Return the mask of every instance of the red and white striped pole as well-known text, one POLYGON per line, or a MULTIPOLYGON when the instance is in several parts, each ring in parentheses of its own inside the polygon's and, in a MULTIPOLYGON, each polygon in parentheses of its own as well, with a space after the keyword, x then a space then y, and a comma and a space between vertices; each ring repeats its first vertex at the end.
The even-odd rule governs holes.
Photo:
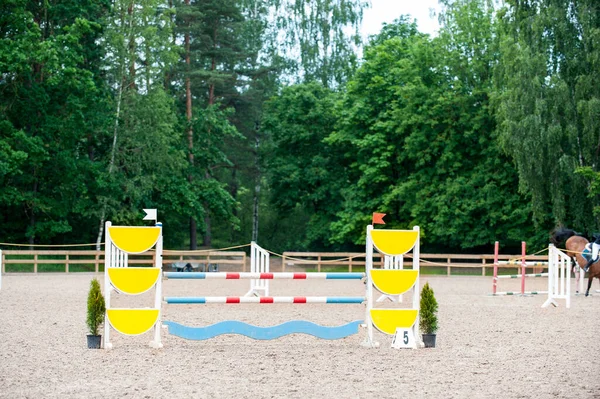
POLYGON ((522 240, 522 253, 521 274, 522 275, 521 282, 521 295, 525 295, 525 284, 526 264, 526 242, 522 240))
POLYGON ((493 295, 495 295, 497 291, 497 285, 498 277, 497 279, 498 270, 498 266, 499 246, 499 242, 497 241, 495 242, 494 253, 494 260, 493 281, 493 295))

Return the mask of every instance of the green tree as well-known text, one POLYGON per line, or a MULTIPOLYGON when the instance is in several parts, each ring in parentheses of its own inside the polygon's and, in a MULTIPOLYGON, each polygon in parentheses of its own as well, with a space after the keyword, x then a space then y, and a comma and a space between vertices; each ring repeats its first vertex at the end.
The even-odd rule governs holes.
POLYGON ((216 179, 215 170, 231 165, 224 147, 224 139, 229 136, 242 137, 230 120, 233 110, 228 103, 229 97, 237 95, 236 88, 238 81, 236 69, 247 58, 247 54, 240 45, 240 34, 243 30, 244 20, 239 3, 233 0, 223 1, 205 0, 187 1, 177 7, 177 31, 184 43, 183 63, 180 69, 180 76, 185 92, 178 93, 181 100, 181 109, 185 111, 185 125, 189 166, 188 179, 195 198, 201 200, 200 205, 194 205, 190 218, 190 249, 197 249, 197 222, 201 222, 200 227, 203 233, 202 245, 212 246, 212 214, 226 220, 231 226, 238 223, 233 211, 236 205, 235 199, 229 193, 225 184, 216 179))
POLYGON ((327 145, 324 141, 333 131, 337 118, 335 111, 335 93, 317 83, 289 86, 266 104, 263 122, 263 130, 273 139, 268 162, 269 182, 271 201, 279 215, 278 224, 290 217, 295 218, 300 217, 304 226, 302 235, 294 237, 294 241, 286 243, 296 250, 321 249, 330 247, 329 234, 329 226, 339 208, 341 200, 340 189, 344 184, 345 178, 342 153, 336 151, 335 147, 327 145))
MULTIPOLYGON (((264 0, 249 0, 242 3, 242 13, 245 22, 240 25, 240 47, 244 49, 247 56, 241 59, 236 69, 238 80, 235 94, 227 97, 227 104, 235 109, 231 121, 245 138, 241 140, 237 137, 225 137, 225 142, 231 165, 218 171, 220 180, 227 182, 231 195, 239 204, 239 208, 233 210, 235 216, 241 220, 239 230, 220 222, 216 230, 215 238, 230 243, 247 243, 249 239, 259 241, 259 226, 263 226, 260 220, 264 209, 269 212, 268 196, 263 193, 268 186, 264 187, 265 155, 268 156, 268 149, 264 149, 269 137, 262 127, 262 118, 265 102, 278 92, 280 81, 280 76, 285 67, 285 63, 272 46, 273 40, 271 36, 273 32, 269 30, 269 2, 264 0)), ((265 243, 261 236, 261 243, 265 243)))
POLYGON ((12 163, 21 162, 19 171, 11 170, 4 189, 9 194, 2 204, 5 221, 5 235, 19 242, 26 240, 30 243, 60 241, 78 242, 90 232, 95 191, 94 183, 98 174, 97 154, 101 152, 102 133, 107 123, 106 87, 100 76, 100 70, 102 53, 98 44, 108 6, 107 2, 58 4, 54 2, 35 3, 15 0, 0 4, 0 104, 1 141, 5 151, 11 152, 12 163))
POLYGON ((593 208, 600 204, 600 199, 592 194, 587 175, 574 172, 584 166, 597 173, 599 160, 600 123, 596 117, 600 111, 599 72, 598 68, 600 19, 597 12, 597 1, 585 0, 575 2, 554 0, 533 0, 517 1, 511 0, 498 12, 501 44, 500 48, 501 58, 496 71, 497 88, 495 96, 499 135, 503 148, 514 160, 518 168, 521 193, 530 193, 536 226, 549 230, 553 224, 565 224, 580 231, 592 232, 598 229, 599 217, 591 217, 593 208))
POLYGON ((357 62, 357 53, 362 41, 359 30, 362 21, 363 11, 368 5, 368 1, 358 0, 273 0, 271 4, 277 43, 275 44, 290 62, 293 69, 292 82, 307 82, 318 81, 325 87, 336 87, 344 83, 355 69, 357 62))
POLYGON ((430 250, 472 249, 489 245, 500 236, 514 242, 535 235, 528 222, 529 213, 524 201, 511 189, 516 182, 515 172, 499 149, 493 134, 495 126, 489 110, 490 71, 494 62, 490 27, 492 13, 480 5, 472 9, 472 2, 458 2, 447 8, 440 37, 433 40, 417 31, 416 25, 403 18, 382 30, 383 41, 376 39, 365 50, 365 61, 348 86, 348 90, 340 107, 341 118, 335 133, 328 139, 330 143, 343 147, 350 162, 350 183, 344 191, 344 210, 338 213, 339 221, 332 225, 332 237, 339 242, 351 240, 357 243, 364 241, 363 227, 369 223, 372 212, 385 212, 392 227, 407 228, 420 224, 430 250))
POLYGON ((185 156, 180 141, 175 133, 179 127, 173 99, 165 92, 164 77, 178 58, 178 49, 170 40, 173 33, 172 15, 175 11, 160 0, 147 0, 139 1, 123 0, 115 2, 103 42, 106 53, 105 62, 108 83, 113 88, 114 110, 110 141, 106 141, 107 152, 104 160, 106 167, 99 182, 102 191, 99 196, 101 206, 96 213, 100 221, 97 239, 98 244, 102 240, 104 221, 108 218, 117 223, 136 224, 143 208, 158 207, 167 215, 171 207, 181 209, 182 201, 160 202, 164 192, 185 192, 185 156))

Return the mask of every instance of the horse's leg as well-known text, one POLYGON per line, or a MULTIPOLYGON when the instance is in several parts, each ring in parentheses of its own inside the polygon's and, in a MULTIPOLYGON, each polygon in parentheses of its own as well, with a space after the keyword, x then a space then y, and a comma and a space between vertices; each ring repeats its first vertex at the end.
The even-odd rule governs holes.
POLYGON ((589 276, 588 279, 588 285, 585 296, 587 297, 589 294, 590 289, 593 281, 593 276, 589 276))

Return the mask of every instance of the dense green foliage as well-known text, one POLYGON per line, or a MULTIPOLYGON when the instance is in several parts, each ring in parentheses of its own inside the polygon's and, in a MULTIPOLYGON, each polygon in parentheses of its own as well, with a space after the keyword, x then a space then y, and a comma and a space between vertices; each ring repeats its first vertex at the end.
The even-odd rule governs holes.
POLYGON ((600 229, 600 55, 600 18, 595 0, 509 0, 496 9, 493 0, 441 0, 440 30, 436 38, 419 32, 412 19, 403 15, 362 44, 359 36, 364 0, 128 0, 77 2, 7 0, 0 5, 0 241, 27 244, 101 243, 105 220, 118 224, 141 224, 142 208, 157 208, 165 229, 166 248, 223 247, 255 241, 272 250, 360 250, 372 212, 385 212, 389 228, 421 227, 424 251, 491 251, 494 240, 513 248, 526 239, 534 249, 547 245, 549 230, 560 224, 589 234, 600 229))
POLYGON ((342 154, 336 151, 336 147, 326 146, 323 142, 333 130, 336 122, 334 93, 319 84, 313 83, 285 88, 278 97, 266 104, 263 122, 263 130, 272 138, 272 148, 267 160, 271 193, 271 204, 283 215, 294 215, 302 220, 303 228, 302 238, 295 243, 287 242, 286 245, 295 245, 303 249, 323 249, 329 246, 329 226, 335 219, 341 199, 340 192, 345 179, 342 154))
POLYGON ((598 229, 598 217, 592 217, 592 209, 600 204, 597 195, 590 196, 589 179, 575 171, 580 167, 588 167, 597 173, 600 159, 599 143, 600 83, 599 57, 600 53, 600 19, 597 0, 566 1, 562 0, 527 0, 523 1, 507 1, 508 5, 499 11, 497 33, 499 38, 501 58, 497 69, 497 105, 498 131, 501 144, 514 157, 520 178, 520 192, 531 194, 534 216, 538 225, 556 221, 589 233, 598 229))
POLYGON ((341 242, 354 238, 357 243, 364 238, 360 233, 374 209, 388 214, 392 227, 421 225, 425 242, 435 243, 436 250, 483 247, 500 236, 513 240, 532 236, 526 201, 510 189, 518 183, 508 158, 502 154, 494 136, 495 123, 489 109, 489 72, 493 60, 492 55, 471 60, 464 54, 478 51, 465 46, 485 43, 486 37, 476 37, 461 44, 455 42, 464 32, 461 20, 479 18, 478 24, 490 24, 489 17, 473 15, 458 7, 451 25, 435 41, 419 33, 415 25, 401 20, 397 26, 383 28, 384 40, 378 39, 365 50, 365 61, 353 79, 349 82, 338 129, 330 138, 331 143, 343 146, 349 159, 350 183, 344 190, 345 205, 332 229, 332 237, 341 242), (473 69, 466 68, 470 63, 473 69))

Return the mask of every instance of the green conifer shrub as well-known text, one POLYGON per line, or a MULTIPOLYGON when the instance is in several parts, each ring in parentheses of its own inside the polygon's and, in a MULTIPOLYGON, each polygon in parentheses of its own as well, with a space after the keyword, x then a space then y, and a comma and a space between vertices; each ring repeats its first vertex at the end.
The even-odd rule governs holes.
POLYGON ((105 300, 98 281, 95 277, 91 282, 87 302, 87 324, 90 335, 98 335, 98 328, 104 321, 106 308, 105 307, 105 300))
POLYGON ((438 305, 436 298, 435 300, 434 291, 430 287, 428 283, 426 283, 421 291, 420 306, 420 315, 419 325, 420 329, 423 334, 435 334, 438 328, 438 321, 437 317, 438 305))

